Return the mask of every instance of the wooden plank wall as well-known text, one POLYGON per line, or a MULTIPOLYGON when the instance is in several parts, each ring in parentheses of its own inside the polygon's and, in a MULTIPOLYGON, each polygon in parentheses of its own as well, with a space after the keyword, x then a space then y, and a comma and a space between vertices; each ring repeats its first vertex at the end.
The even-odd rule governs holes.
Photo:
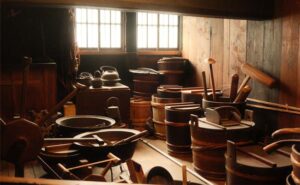
MULTIPOLYGON (((215 76, 216 86, 228 92, 231 75, 235 73, 239 74, 241 82, 245 75, 240 71, 240 65, 246 62, 258 68, 272 76, 279 81, 277 88, 271 89, 255 81, 251 80, 250 84, 253 89, 251 93, 251 97, 267 101, 282 103, 300 107, 300 51, 299 47, 300 39, 300 3, 296 0, 283 0, 278 3, 279 10, 275 19, 261 21, 249 20, 242 20, 211 18, 195 17, 183 16, 183 56, 190 60, 196 73, 195 79, 191 79, 196 83, 193 85, 201 85, 201 71, 206 71, 209 76, 208 65, 202 62, 206 57, 212 57, 216 59, 218 63, 213 66, 215 76)), ((300 126, 300 117, 283 114, 279 114, 279 127, 300 126)))

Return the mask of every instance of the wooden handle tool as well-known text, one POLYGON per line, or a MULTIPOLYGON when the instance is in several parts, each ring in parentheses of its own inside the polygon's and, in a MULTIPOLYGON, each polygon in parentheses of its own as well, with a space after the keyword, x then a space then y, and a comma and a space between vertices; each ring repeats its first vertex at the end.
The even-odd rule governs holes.
POLYGON ((207 99, 208 97, 207 85, 206 80, 206 76, 205 71, 202 71, 202 78, 204 90, 204 99, 207 99))
POLYGON ((276 130, 276 131, 272 133, 272 138, 279 137, 277 136, 289 135, 293 135, 297 134, 295 135, 300 135, 300 128, 281 128, 283 129, 276 130))
POLYGON ((233 102, 235 103, 239 103, 244 102, 250 93, 251 91, 251 87, 247 85, 246 85, 239 93, 233 102))
POLYGON ((251 79, 250 76, 247 75, 242 82, 237 92, 237 94, 239 94, 242 88, 247 85, 247 84, 250 80, 251 79))
POLYGON ((87 88, 86 86, 79 83, 76 83, 73 87, 74 89, 62 100, 52 108, 50 110, 48 113, 48 114, 41 118, 37 124, 40 125, 41 125, 54 114, 68 101, 72 98, 77 95, 78 91, 80 91, 87 88))
POLYGON ((230 100, 232 103, 235 99, 237 95, 238 87, 239 78, 238 74, 233 74, 231 78, 231 83, 230 96, 230 100))
POLYGON ((146 135, 147 133, 148 135, 148 131, 146 130, 143 131, 137 134, 131 136, 127 138, 121 140, 114 143, 113 144, 112 146, 120 145, 121 144, 130 142, 136 139, 138 139, 146 135))
POLYGON ((242 72, 254 79, 267 86, 271 88, 275 86, 276 80, 265 73, 250 65, 250 64, 245 63, 241 65, 241 68, 242 72))
POLYGON ((274 151, 283 146, 286 146, 287 145, 300 143, 300 139, 284 139, 286 140, 282 140, 276 141, 275 142, 268 144, 270 145, 267 145, 262 149, 268 153, 270 153, 274 151))
POLYGON ((213 100, 216 101, 215 87, 214 78, 212 64, 215 64, 216 62, 213 58, 209 58, 204 61, 209 64, 211 77, 213 94, 213 100))

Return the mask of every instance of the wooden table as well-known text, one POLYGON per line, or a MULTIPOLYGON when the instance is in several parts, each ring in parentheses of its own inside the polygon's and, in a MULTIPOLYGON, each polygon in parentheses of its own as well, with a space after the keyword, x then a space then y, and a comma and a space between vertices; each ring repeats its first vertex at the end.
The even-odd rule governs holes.
POLYGON ((115 86, 102 86, 101 88, 97 88, 89 87, 89 88, 78 93, 76 97, 76 111, 78 115, 100 115, 105 116, 106 114, 106 102, 108 98, 113 97, 117 97, 119 100, 120 106, 120 110, 121 118, 123 122, 129 124, 130 120, 130 109, 129 111, 130 103, 130 91, 129 87, 119 83, 115 86))

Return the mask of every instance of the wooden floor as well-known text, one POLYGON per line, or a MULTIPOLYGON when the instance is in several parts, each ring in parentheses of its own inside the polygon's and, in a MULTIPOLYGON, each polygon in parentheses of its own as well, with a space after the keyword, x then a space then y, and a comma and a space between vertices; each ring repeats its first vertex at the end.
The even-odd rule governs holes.
MULTIPOLYGON (((193 171, 192 160, 191 156, 183 158, 177 158, 173 157, 173 160, 177 161, 177 163, 164 156, 164 154, 167 155, 167 149, 165 141, 154 139, 143 139, 143 141, 139 141, 133 157, 133 161, 134 160, 142 165, 145 175, 149 170, 155 166, 161 166, 165 168, 169 171, 172 176, 174 180, 182 180, 182 173, 180 164, 185 164, 189 170, 193 171), (148 145, 150 145, 156 148, 155 150, 148 145), (158 150, 164 153, 163 155, 157 151, 158 150)), ((26 164, 25 169, 25 177, 32 178, 47 178, 47 174, 42 167, 38 161, 34 161, 26 164)), ((4 161, 1 161, 0 168, 0 176, 14 176, 14 166, 4 161)), ((198 176, 188 172, 187 177, 188 181, 198 184, 224 184, 224 182, 216 182, 208 181, 198 176)), ((122 165, 126 167, 126 165, 122 165)))

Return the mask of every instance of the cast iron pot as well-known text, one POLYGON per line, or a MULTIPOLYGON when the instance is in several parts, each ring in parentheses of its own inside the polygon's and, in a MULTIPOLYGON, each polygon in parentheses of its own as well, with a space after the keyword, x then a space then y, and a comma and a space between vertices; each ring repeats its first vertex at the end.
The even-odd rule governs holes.
MULTIPOLYGON (((89 143, 91 144, 83 144, 78 142, 74 142, 78 147, 81 153, 89 159, 92 160, 101 160, 106 159, 107 154, 110 152, 112 153, 121 159, 121 162, 124 162, 132 157, 134 153, 138 139, 136 139, 128 143, 125 143, 113 146, 106 144, 102 145, 96 144, 89 143)), ((97 135, 99 137, 105 141, 103 142, 111 142, 113 143, 129 137, 140 133, 138 130, 121 128, 122 129, 105 129, 93 132, 88 132, 80 134, 74 137, 75 138, 93 137, 93 135, 97 135)))
POLYGON ((56 123, 58 127, 58 135, 61 136, 68 137, 72 137, 80 133, 102 129, 111 127, 116 123, 115 120, 108 117, 103 116, 91 115, 75 115, 77 116, 73 116, 63 117, 56 120, 56 123))

